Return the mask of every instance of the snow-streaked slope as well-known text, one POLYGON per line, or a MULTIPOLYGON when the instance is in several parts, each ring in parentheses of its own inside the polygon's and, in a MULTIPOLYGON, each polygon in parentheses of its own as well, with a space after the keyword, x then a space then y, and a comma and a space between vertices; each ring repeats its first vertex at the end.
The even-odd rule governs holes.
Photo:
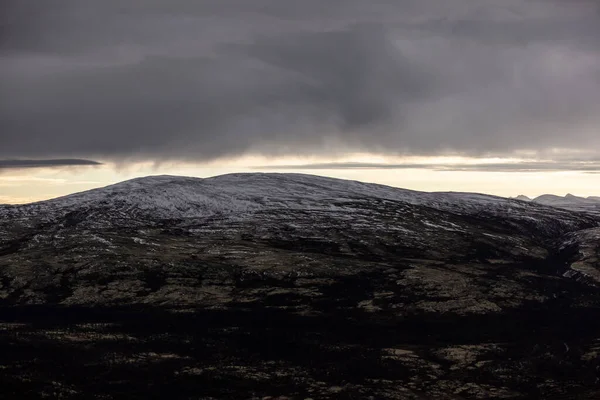
POLYGON ((129 224, 136 221, 195 218, 202 218, 217 215, 239 218, 245 218, 258 211, 284 209, 327 210, 338 212, 353 212, 350 203, 377 201, 392 201, 427 207, 462 215, 468 215, 504 217, 507 221, 518 220, 542 228, 567 230, 575 229, 584 217, 574 216, 571 212, 542 205, 482 194, 445 192, 428 193, 396 188, 382 185, 300 174, 253 173, 249 174, 240 173, 224 175, 206 179, 174 176, 154 176, 134 179, 113 185, 46 201, 24 205, 0 206, 0 220, 20 219, 24 220, 53 221, 73 214, 77 219, 99 224, 129 224))
MULTIPOLYGON (((262 223, 260 215, 272 215, 289 210, 300 210, 311 213, 328 212, 336 220, 353 220, 357 207, 363 210, 361 221, 367 225, 372 222, 383 202, 391 203, 400 217, 406 212, 415 214, 401 205, 419 206, 423 216, 427 209, 475 218, 482 222, 493 219, 502 221, 506 228, 518 232, 552 237, 576 230, 598 226, 598 220, 588 215, 534 203, 475 193, 438 192, 434 193, 420 192, 381 185, 301 174, 252 173, 224 175, 206 179, 172 176, 154 176, 134 179, 113 185, 46 201, 24 205, 0 206, 0 223, 7 229, 31 228, 47 223, 69 226, 74 224, 92 227, 106 227, 115 226, 128 227, 159 224, 165 220, 220 218, 234 221, 255 221, 258 226, 262 223)), ((444 225, 444 221, 429 221, 430 225, 444 225)), ((3 229, 0 225, 0 236, 4 237, 3 229)))
POLYGON ((231 196, 211 185, 205 185, 203 179, 171 176, 153 176, 134 179, 102 188, 87 191, 50 200, 33 203, 25 205, 5 206, 0 208, 0 216, 14 216, 19 217, 37 215, 47 218, 51 218, 73 211, 102 211, 110 214, 112 218, 131 218, 151 216, 155 218, 163 219, 193 217, 211 214, 217 212, 240 212, 256 207, 256 205, 231 196))
POLYGON ((97 205, 121 205, 147 210, 158 211, 160 216, 171 217, 196 216, 201 212, 243 211, 267 207, 303 208, 312 205, 324 206, 324 202, 361 198, 366 200, 370 198, 394 200, 419 205, 429 205, 437 208, 460 209, 481 209, 486 207, 503 208, 510 207, 529 209, 527 205, 500 197, 475 193, 441 192, 428 193, 403 189, 377 184, 300 174, 254 173, 239 173, 218 176, 206 179, 163 175, 138 178, 108 186, 53 199, 29 204, 0 206, 0 213, 7 214, 12 212, 23 213, 31 213, 41 209, 56 210, 97 205))

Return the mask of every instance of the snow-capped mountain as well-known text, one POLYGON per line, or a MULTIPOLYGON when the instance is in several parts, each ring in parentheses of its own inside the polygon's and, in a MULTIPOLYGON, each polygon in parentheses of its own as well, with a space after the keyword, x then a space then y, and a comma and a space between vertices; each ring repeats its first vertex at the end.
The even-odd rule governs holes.
POLYGON ((524 219, 532 224, 538 224, 541 229, 563 225, 565 229, 571 229, 572 224, 581 219, 559 209, 550 209, 538 204, 529 204, 501 197, 472 193, 444 192, 427 193, 374 184, 301 174, 256 174, 230 174, 206 179, 170 176, 154 176, 135 179, 109 186, 46 201, 23 205, 0 206, 0 217, 6 220, 37 221, 56 221, 68 215, 70 221, 91 224, 144 224, 154 221, 207 217, 217 215, 239 218, 245 218, 257 212, 271 210, 291 210, 352 212, 351 204, 387 201, 397 202, 465 215, 488 215, 514 220, 524 219))
POLYGON ((587 387, 597 370, 600 294, 600 217, 593 213, 474 193, 425 193, 366 183, 298 174, 230 174, 207 179, 167 176, 142 178, 38 203, 0 207, 0 337, 14 353, 2 367, 4 376, 18 376, 27 362, 28 379, 37 379, 65 398, 78 393, 123 393, 123 387, 97 371, 118 371, 119 377, 140 370, 136 385, 148 395, 148 376, 173 382, 173 390, 189 390, 202 398, 245 398, 251 392, 262 398, 283 393, 289 398, 334 398, 343 391, 350 398, 363 398, 366 392, 378 398, 470 398, 549 398, 558 391, 593 396, 587 387), (232 392, 224 382, 243 382, 244 393, 232 392), (26 349, 36 348, 35 358, 26 349))
MULTIPOLYGON (((421 252, 434 245, 451 247, 463 243, 456 251, 461 254, 472 250, 472 242, 485 242, 486 251, 498 254, 509 252, 520 257, 557 250, 548 246, 549 241, 558 241, 563 235, 600 226, 600 219, 594 215, 541 204, 563 204, 554 197, 546 196, 530 202, 480 194, 447 192, 426 193, 367 183, 299 174, 257 174, 230 174, 206 179, 169 176, 155 176, 136 179, 105 187, 33 204, 0 207, 0 254, 14 247, 15 242, 26 242, 30 248, 47 244, 46 239, 60 240, 66 234, 79 234, 83 232, 91 238, 97 238, 102 231, 117 229, 153 229, 176 226, 192 234, 205 231, 210 235, 216 232, 230 237, 248 234, 248 229, 279 240, 283 229, 303 236, 328 240, 327 230, 343 227, 349 231, 371 232, 369 240, 357 238, 364 243, 393 235, 393 243, 402 243, 405 248, 417 247, 421 252)), ((563 199, 571 204, 587 204, 594 201, 568 196, 563 199)))

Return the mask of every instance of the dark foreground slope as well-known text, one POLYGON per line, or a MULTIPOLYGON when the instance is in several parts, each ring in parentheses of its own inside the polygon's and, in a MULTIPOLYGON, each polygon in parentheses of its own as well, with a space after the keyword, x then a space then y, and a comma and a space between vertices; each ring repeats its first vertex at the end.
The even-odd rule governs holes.
POLYGON ((145 178, 52 201, 17 207, 0 207, 0 387, 5 398, 86 398, 283 399, 573 398, 592 399, 600 397, 600 293, 597 255, 598 217, 514 200, 470 194, 412 192, 380 186, 301 175, 252 174, 200 179, 168 177, 145 178))

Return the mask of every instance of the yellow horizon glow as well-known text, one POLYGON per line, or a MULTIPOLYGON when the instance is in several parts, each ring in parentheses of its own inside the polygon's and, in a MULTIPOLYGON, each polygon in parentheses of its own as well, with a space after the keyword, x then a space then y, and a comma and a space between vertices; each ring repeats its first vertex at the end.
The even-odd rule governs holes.
POLYGON ((548 193, 563 195, 567 193, 582 196, 600 195, 600 189, 596 189, 600 175, 574 171, 521 172, 459 171, 443 171, 423 168, 407 169, 345 168, 302 169, 302 165, 318 163, 341 163, 348 162, 380 164, 398 164, 407 163, 444 165, 451 166, 455 164, 482 165, 493 163, 515 163, 531 160, 526 158, 472 158, 456 156, 422 157, 415 156, 397 157, 357 153, 334 159, 319 157, 270 157, 249 155, 226 160, 220 160, 199 164, 180 162, 136 162, 128 164, 109 163, 99 166, 83 167, 17 169, 0 171, 0 204, 16 204, 44 200, 104 186, 133 178, 161 174, 206 177, 238 172, 279 172, 302 173, 375 183, 421 191, 452 191, 484 193, 512 198, 520 194, 533 197, 548 193), (277 165, 286 165, 286 169, 277 169, 277 165), (299 168, 288 168, 295 165, 299 168))

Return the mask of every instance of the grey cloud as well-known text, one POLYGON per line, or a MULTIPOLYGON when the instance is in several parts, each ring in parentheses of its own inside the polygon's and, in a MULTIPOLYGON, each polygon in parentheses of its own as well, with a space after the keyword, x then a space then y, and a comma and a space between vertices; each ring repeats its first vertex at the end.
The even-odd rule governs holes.
MULTIPOLYGON (((391 44, 382 27, 375 25, 357 25, 341 31, 312 33, 264 39, 244 47, 248 55, 280 69, 293 73, 297 78, 295 87, 304 89, 293 94, 300 95, 300 101, 317 109, 326 110, 329 116, 334 115, 339 121, 339 128, 344 132, 353 132, 356 128, 367 127, 374 123, 386 123, 394 120, 394 113, 401 108, 402 103, 418 101, 432 91, 435 76, 426 74, 404 56, 391 44)), ((277 93, 281 97, 275 100, 286 102, 291 98, 290 93, 277 93)))
POLYGON ((17 169, 51 167, 59 167, 82 166, 98 166, 103 164, 95 161, 82 159, 59 159, 37 160, 27 160, 23 159, 15 160, 0 160, 0 169, 17 169))
POLYGON ((478 163, 474 164, 466 163, 441 164, 429 163, 379 163, 345 162, 319 163, 288 165, 282 165, 260 166, 254 168, 258 170, 324 170, 347 169, 399 169, 423 169, 439 171, 452 171, 507 172, 545 172, 568 171, 576 171, 590 173, 600 173, 600 163, 580 162, 575 161, 571 162, 562 162, 540 161, 539 162, 487 163, 478 163))
POLYGON ((443 153, 508 155, 523 149, 542 152, 552 148, 587 149, 600 144, 600 99, 600 9, 594 1, 512 0, 430 0, 374 1, 210 0, 138 0, 120 1, 66 0, 51 3, 34 0, 5 1, 0 17, 0 157, 15 158, 82 157, 110 159, 167 159, 206 160, 249 152, 267 154, 321 154, 366 151, 394 154, 438 154, 443 153))

